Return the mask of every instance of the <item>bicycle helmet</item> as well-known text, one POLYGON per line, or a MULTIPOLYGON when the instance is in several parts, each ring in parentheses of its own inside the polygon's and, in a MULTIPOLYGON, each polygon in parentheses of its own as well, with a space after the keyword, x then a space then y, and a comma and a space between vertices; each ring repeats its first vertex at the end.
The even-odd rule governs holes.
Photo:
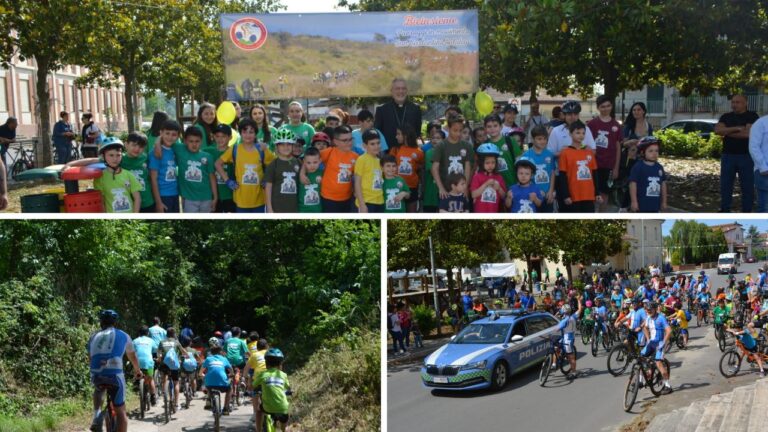
POLYGON ((501 153, 496 145, 492 143, 488 142, 480 145, 475 152, 480 156, 491 155, 499 157, 501 153))
POLYGON ((654 136, 648 136, 641 139, 637 145, 638 152, 642 152, 646 150, 649 146, 654 145, 661 147, 661 140, 654 136))
POLYGON ((628 298, 626 299, 625 299, 623 303, 624 303, 625 306, 628 306, 632 304, 632 300, 628 298))
POLYGON ((273 358, 283 360, 284 356, 281 350, 277 348, 271 348, 265 353, 265 358, 273 358))
POLYGON ((296 142, 296 138, 293 132, 287 129, 279 129, 275 134, 274 140, 275 144, 286 143, 293 144, 296 142))
POLYGON ((99 319, 102 321, 112 322, 116 322, 119 318, 119 316, 117 312, 111 309, 106 309, 108 310, 103 310, 99 312, 99 319))
POLYGON ((561 112, 565 114, 572 113, 577 113, 577 114, 581 112, 581 106, 579 102, 577 101, 569 100, 571 101, 566 101, 563 105, 561 109, 561 112))
POLYGON ((122 152, 125 150, 124 146, 122 142, 119 138, 115 137, 107 137, 102 140, 99 150, 99 154, 103 154, 107 150, 115 148, 119 148, 122 152))
POLYGON ((222 332, 217 330, 218 331, 215 331, 213 335, 216 337, 220 338, 224 337, 223 336, 222 332))
POLYGON ((732 294, 727 294, 726 296, 726 300, 728 301, 732 301, 733 299, 733 298, 732 294))
POLYGON ((313 135, 311 141, 313 143, 318 141, 323 142, 330 144, 331 140, 329 136, 326 133, 322 132, 318 132, 313 135))
POLYGON ((507 134, 508 136, 512 136, 517 135, 524 137, 526 136, 525 130, 520 127, 514 127, 510 129, 510 130, 507 134))
POLYGON ((218 338, 214 336, 209 339, 208 344, 211 349, 221 348, 221 342, 218 338))
POLYGON ((526 158, 521 158, 515 162, 515 170, 519 169, 521 167, 527 167, 531 170, 532 174, 536 172, 536 165, 530 160, 526 158))
POLYGON ((655 309, 653 308, 658 308, 658 303, 654 301, 655 302, 650 302, 649 304, 649 308, 655 309))
POLYGON ((586 307, 592 307, 592 302, 591 300, 587 300, 586 303, 586 307))
POLYGON ((563 305, 561 309, 561 313, 565 315, 569 315, 571 313, 571 309, 570 305, 563 305))

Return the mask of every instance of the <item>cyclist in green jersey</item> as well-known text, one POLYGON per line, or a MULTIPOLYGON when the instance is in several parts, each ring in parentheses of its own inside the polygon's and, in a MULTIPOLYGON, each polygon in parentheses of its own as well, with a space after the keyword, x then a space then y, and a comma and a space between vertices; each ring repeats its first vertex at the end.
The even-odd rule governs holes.
POLYGON ((282 371, 282 364, 284 360, 284 354, 277 348, 271 348, 266 352, 265 359, 267 370, 260 373, 253 381, 254 388, 261 390, 261 404, 257 412, 256 423, 257 431, 259 431, 263 421, 263 417, 264 413, 270 414, 279 424, 281 431, 284 432, 289 418, 289 403, 287 397, 291 393, 287 374, 282 371))
POLYGON ((232 366, 235 373, 235 383, 239 383, 242 371, 250 354, 245 340, 240 339, 241 330, 238 326, 231 329, 232 336, 226 340, 225 345, 226 358, 232 366))

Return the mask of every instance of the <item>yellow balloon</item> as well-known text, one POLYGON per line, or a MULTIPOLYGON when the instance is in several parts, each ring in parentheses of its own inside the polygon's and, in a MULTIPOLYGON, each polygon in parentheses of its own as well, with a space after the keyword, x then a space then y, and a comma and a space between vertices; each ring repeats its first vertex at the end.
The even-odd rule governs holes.
POLYGON ((494 102, 490 95, 483 91, 479 91, 481 92, 476 93, 475 100, 475 106, 478 112, 481 116, 485 116, 489 114, 493 111, 494 102))
POLYGON ((236 110, 233 104, 229 101, 225 101, 220 104, 217 110, 217 118, 220 124, 221 123, 230 125, 235 119, 236 115, 236 110))

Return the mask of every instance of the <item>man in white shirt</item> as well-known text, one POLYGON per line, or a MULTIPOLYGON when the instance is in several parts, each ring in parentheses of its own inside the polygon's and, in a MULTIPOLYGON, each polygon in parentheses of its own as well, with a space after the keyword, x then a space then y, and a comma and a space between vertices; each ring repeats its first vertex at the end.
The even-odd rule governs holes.
MULTIPOLYGON (((560 152, 565 148, 571 145, 572 142, 569 130, 569 125, 579 119, 579 114, 581 111, 581 106, 579 102, 575 101, 566 101, 562 107, 562 112, 565 116, 565 123, 561 125, 554 127, 550 133, 547 148, 555 154, 555 156, 559 156, 560 152)), ((585 134, 584 145, 594 151, 596 150, 595 142, 592 134, 588 127, 585 134)))

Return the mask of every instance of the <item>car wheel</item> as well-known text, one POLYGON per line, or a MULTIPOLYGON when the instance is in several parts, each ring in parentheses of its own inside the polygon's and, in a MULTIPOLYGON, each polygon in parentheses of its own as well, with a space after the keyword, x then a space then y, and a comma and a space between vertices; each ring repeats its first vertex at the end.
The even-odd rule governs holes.
POLYGON ((502 388, 506 385, 508 378, 508 369, 506 363, 502 361, 497 361, 494 365, 492 374, 491 379, 491 385, 493 390, 498 390, 502 388))

